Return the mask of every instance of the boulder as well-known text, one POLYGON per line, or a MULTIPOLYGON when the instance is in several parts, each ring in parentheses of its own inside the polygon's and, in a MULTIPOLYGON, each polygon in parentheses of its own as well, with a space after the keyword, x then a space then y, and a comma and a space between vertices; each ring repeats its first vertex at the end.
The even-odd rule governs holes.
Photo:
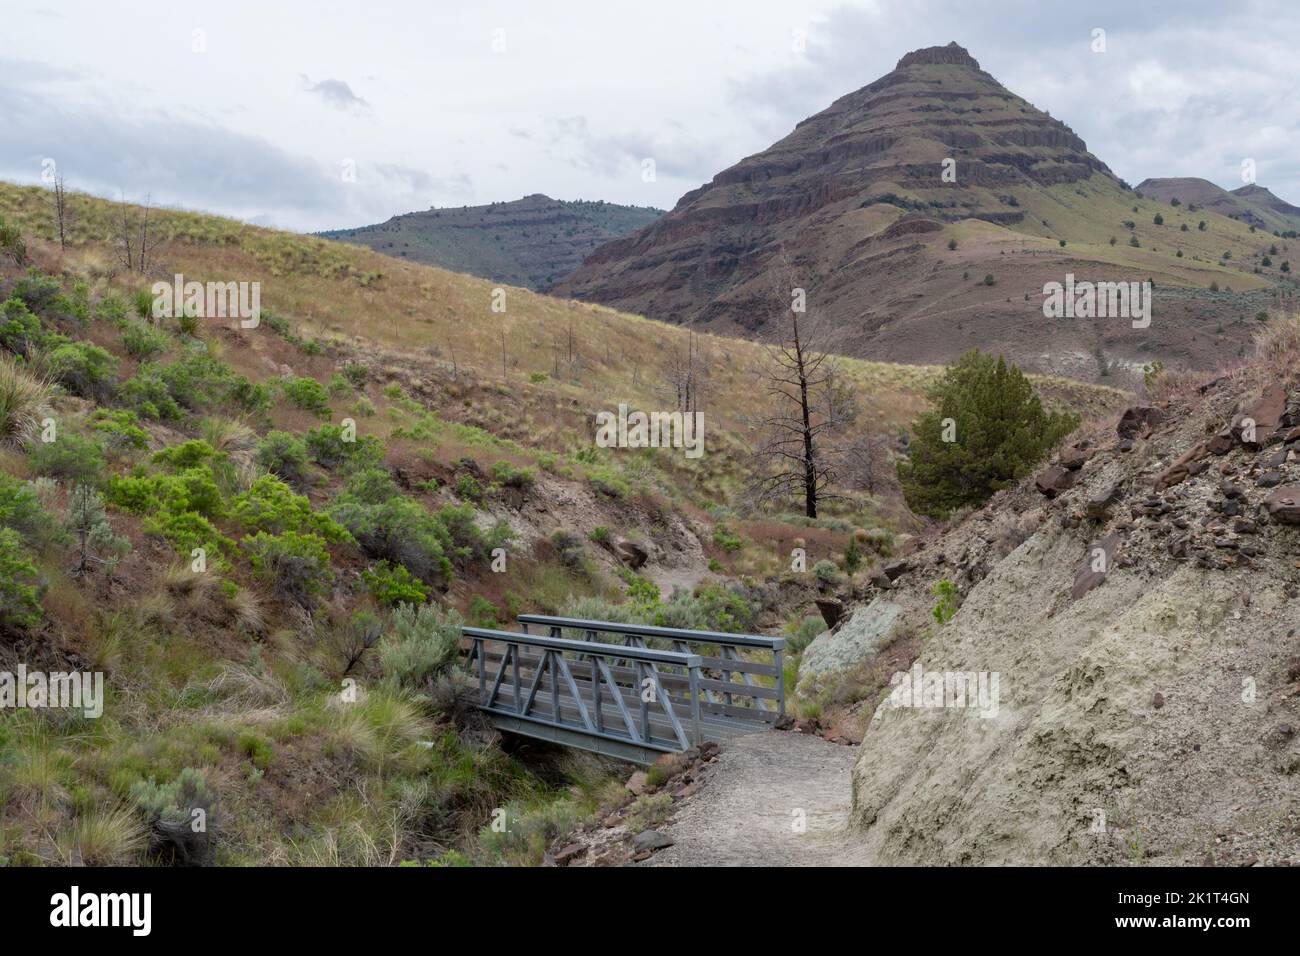
POLYGON ((904 610, 901 605, 879 597, 869 604, 855 611, 834 634, 828 631, 814 639, 804 651, 800 662, 799 679, 801 685, 808 678, 817 679, 857 666, 892 639, 895 624, 904 610))
POLYGON ((621 560, 634 570, 641 568, 647 562, 649 554, 646 548, 638 542, 627 539, 621 539, 616 542, 615 549, 621 560))
POLYGON ((588 850, 588 846, 579 843, 575 843, 564 847, 555 853, 554 858, 555 865, 563 867, 567 866, 575 860, 587 854, 588 850))
POLYGON ((635 836, 633 843, 633 849, 634 853, 652 852, 672 846, 675 842, 672 838, 657 830, 645 830, 635 836))
POLYGON ((1117 481, 1101 489, 1087 500, 1085 512, 1090 519, 1100 522, 1108 519, 1111 508, 1121 500, 1123 489, 1123 481, 1117 481))
POLYGON ((1300 524, 1300 486, 1294 485, 1284 485, 1275 488, 1270 494, 1264 503, 1270 517, 1280 523, 1289 524, 1300 524))
POLYGON ((905 560, 900 559, 884 566, 882 570, 891 582, 894 581, 909 570, 910 564, 905 560))
POLYGON ((1161 473, 1155 480, 1154 487, 1156 491, 1161 491, 1180 482, 1204 469, 1204 465, 1193 471, 1193 466, 1210 453, 1205 443, 1200 443, 1188 451, 1161 473))
POLYGON ((1048 498, 1053 498, 1073 486, 1075 479, 1075 473, 1060 466, 1050 466, 1039 473, 1035 480, 1038 491, 1048 498))
POLYGON ((841 618, 843 613, 843 604, 838 598, 820 597, 815 602, 828 628, 834 628, 841 618))
POLYGON ((1071 598, 1077 600, 1102 583, 1113 566, 1121 539, 1119 534, 1113 533, 1090 546, 1083 566, 1077 575, 1071 590, 1071 598))
POLYGON ((1072 471, 1080 469, 1091 457, 1093 451, 1075 445, 1062 451, 1058 459, 1060 466, 1072 471))
POLYGON ((1162 412, 1154 406, 1134 406, 1125 410, 1117 425, 1117 432, 1120 438, 1125 439, 1144 438, 1150 435, 1155 426, 1159 424, 1162 418, 1162 412))
POLYGON ((1287 406, 1287 394, 1284 386, 1279 383, 1269 387, 1258 401, 1252 405, 1243 417, 1254 422, 1254 437, 1242 433, 1242 423, 1238 421, 1238 432, 1244 444, 1251 449, 1257 449, 1268 443, 1278 429, 1287 406))

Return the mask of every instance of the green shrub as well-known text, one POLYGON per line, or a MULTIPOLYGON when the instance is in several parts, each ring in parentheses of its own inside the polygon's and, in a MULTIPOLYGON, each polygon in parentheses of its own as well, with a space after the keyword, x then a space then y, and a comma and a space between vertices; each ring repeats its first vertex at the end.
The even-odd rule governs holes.
POLYGON ((306 444, 302 438, 280 430, 271 430, 257 445, 255 455, 258 463, 274 475, 283 479, 296 488, 305 488, 310 482, 309 456, 306 444))
POLYGON ((500 610, 490 601, 480 595, 474 595, 470 602, 467 612, 469 621, 472 626, 493 629, 499 628, 500 624, 499 620, 500 610))
POLYGON ((434 605, 426 604, 417 607, 404 603, 392 613, 389 632, 378 644, 378 657, 380 669, 386 680, 398 686, 416 690, 424 689, 437 677, 447 670, 457 656, 463 619, 457 611, 450 609, 444 612, 434 605))
POLYGON ((719 521, 714 527, 712 537, 714 544, 730 554, 742 550, 743 543, 739 535, 731 531, 728 525, 719 521))
POLYGON ((57 541, 61 535, 54 517, 45 509, 33 485, 0 471, 0 527, 9 528, 19 533, 30 546, 39 549, 57 541))
POLYGON ((843 565, 844 569, 847 573, 852 574, 856 572, 862 564, 863 556, 861 547, 856 533, 851 536, 844 552, 843 565))
POLYGON ((25 302, 17 297, 13 297, 0 304, 0 346, 19 356, 27 356, 46 343, 46 334, 38 317, 30 312, 25 302))
POLYGON ((312 460, 326 469, 334 470, 344 465, 347 469, 365 468, 378 466, 384 458, 384 447, 374 436, 365 436, 352 441, 344 441, 345 433, 341 426, 329 424, 309 431, 304 440, 307 451, 312 460))
POLYGON ((354 362, 347 362, 342 369, 342 373, 353 387, 359 389, 364 388, 368 379, 368 367, 362 363, 354 362))
POLYGON ((327 515, 313 510, 308 498, 293 491, 284 481, 273 475, 264 475, 255 480, 248 490, 237 496, 231 504, 230 515, 249 533, 263 532, 278 534, 291 531, 303 534, 314 534, 331 543, 350 543, 354 540, 348 531, 327 515))
POLYGON ((908 505, 918 513, 940 517, 957 507, 979 505, 994 493, 1029 473, 1063 437, 1076 427, 1080 418, 1072 412, 1045 411, 1030 381, 1014 366, 1008 366, 1004 360, 972 350, 961 357, 928 392, 936 407, 914 422, 908 461, 899 462, 898 473, 908 505), (955 440, 945 442, 945 423, 950 418, 955 440))
POLYGON ((278 595, 310 610, 317 598, 332 587, 334 576, 328 553, 321 538, 315 535, 290 532, 274 535, 261 531, 243 540, 242 546, 249 559, 254 575, 278 595))
POLYGON ((517 467, 507 461, 498 461, 490 468, 493 481, 503 487, 514 488, 526 492, 534 486, 536 481, 536 474, 532 469, 524 467, 517 467))
POLYGON ((482 485, 475 476, 467 472, 463 472, 456 478, 455 491, 457 496, 467 501, 478 503, 482 501, 484 496, 484 490, 482 485))
POLYGON ((75 395, 91 399, 103 399, 112 394, 117 367, 117 360, 103 348, 87 342, 64 342, 42 356, 41 365, 50 377, 75 395))
POLYGON ((931 592, 938 600, 932 611, 933 618, 941 625, 950 620, 955 614, 959 605, 959 593, 952 581, 945 578, 936 582, 933 586, 931 592))
POLYGON ((810 615, 787 623, 785 630, 788 651, 792 654, 800 653, 817 637, 827 629, 825 622, 820 616, 810 615))
POLYGON ((36 567, 23 547, 22 541, 17 531, 7 528, 0 528, 0 633, 13 633, 36 626, 44 616, 41 600, 44 587, 36 567))
POLYGON ((321 418, 328 418, 331 413, 328 392, 316 379, 308 377, 298 377, 282 381, 281 387, 287 400, 296 407, 312 413, 321 418))
POLYGON ((205 440, 194 439, 163 449, 153 455, 153 461, 175 470, 185 469, 209 465, 216 457, 226 457, 205 440))
POLYGON ((592 529, 588 536, 592 542, 603 546, 608 544, 612 538, 609 529, 602 525, 592 529))
POLYGON ((454 548, 452 537, 444 522, 428 512, 419 502, 403 496, 389 475, 380 469, 360 470, 350 478, 345 489, 330 509, 330 515, 348 530, 370 557, 403 565, 425 583, 437 586, 450 581, 452 570, 450 555, 454 548))
POLYGON ((122 335, 124 348, 130 356, 140 361, 146 361, 164 352, 168 346, 168 340, 165 334, 151 324, 144 322, 130 322, 123 331, 122 335))
POLYGON ((819 581, 828 585, 837 585, 844 579, 836 563, 828 559, 824 559, 817 562, 813 567, 812 572, 819 581))
POLYGON ((743 597, 718 585, 709 584, 700 586, 693 596, 681 591, 655 611, 653 623, 659 626, 732 632, 746 631, 753 627, 753 610, 743 597))
POLYGON ((99 442, 68 430, 61 430, 53 442, 35 442, 30 451, 31 464, 37 474, 78 483, 98 485, 103 482, 106 465, 102 448, 99 442))
POLYGON ((431 592, 402 565, 393 566, 386 561, 381 561, 372 568, 363 571, 361 575, 368 587, 373 598, 382 605, 393 606, 400 604, 420 605, 427 601, 431 592))
POLYGON ((114 410, 99 408, 94 411, 90 419, 90 429, 104 436, 106 451, 111 454, 119 454, 128 450, 136 450, 148 448, 149 434, 138 425, 138 416, 130 410, 114 410))

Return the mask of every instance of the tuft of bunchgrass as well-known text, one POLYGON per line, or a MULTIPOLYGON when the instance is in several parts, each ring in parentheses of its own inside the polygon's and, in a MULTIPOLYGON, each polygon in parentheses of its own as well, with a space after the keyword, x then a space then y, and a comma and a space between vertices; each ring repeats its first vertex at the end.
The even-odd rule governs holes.
POLYGON ((25 446, 33 440, 43 420, 49 413, 48 405, 52 389, 51 383, 28 372, 11 359, 0 357, 0 445, 25 446))

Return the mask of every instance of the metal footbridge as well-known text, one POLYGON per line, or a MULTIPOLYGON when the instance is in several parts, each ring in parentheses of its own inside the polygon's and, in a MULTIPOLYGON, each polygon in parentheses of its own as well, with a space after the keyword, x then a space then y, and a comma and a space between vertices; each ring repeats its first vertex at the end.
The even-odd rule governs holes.
POLYGON ((644 764, 651 763, 662 754, 684 751, 701 743, 768 728, 785 714, 784 639, 527 614, 517 617, 521 631, 462 627, 461 651, 466 665, 478 678, 477 705, 498 729, 644 764))

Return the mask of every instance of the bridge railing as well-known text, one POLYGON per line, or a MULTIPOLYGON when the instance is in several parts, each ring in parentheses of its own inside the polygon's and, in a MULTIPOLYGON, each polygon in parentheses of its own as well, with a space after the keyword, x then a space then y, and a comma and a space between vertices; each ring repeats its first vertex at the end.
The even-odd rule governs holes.
POLYGON ((701 656, 696 654, 487 629, 463 627, 467 664, 478 673, 478 707, 509 725, 526 724, 530 734, 573 744, 583 738, 597 738, 611 743, 607 751, 618 755, 622 746, 668 751, 684 750, 704 740, 701 724, 701 656), (685 696, 669 693, 668 682, 687 688, 685 696))
POLYGON ((530 626, 544 627, 552 637, 564 637, 566 632, 580 635, 587 641, 623 640, 626 645, 641 648, 658 647, 700 655, 702 672, 698 688, 692 688, 675 677, 665 677, 663 682, 669 691, 677 694, 679 703, 690 707, 697 700, 705 712, 735 719, 774 722, 785 714, 784 639, 754 635, 680 629, 522 613, 516 617, 526 633, 530 626))

